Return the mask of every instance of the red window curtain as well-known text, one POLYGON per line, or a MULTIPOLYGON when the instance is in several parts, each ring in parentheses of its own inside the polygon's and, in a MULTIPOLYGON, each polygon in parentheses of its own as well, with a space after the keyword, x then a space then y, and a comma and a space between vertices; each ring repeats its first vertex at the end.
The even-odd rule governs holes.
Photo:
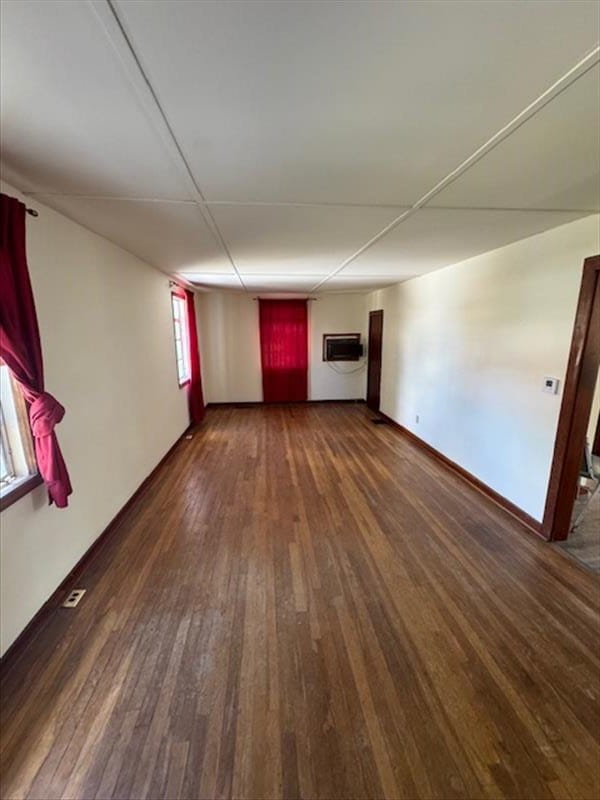
POLYGON ((307 300, 259 300, 259 316, 263 393, 264 402, 298 402, 307 400, 308 345, 307 304, 307 300))
POLYGON ((42 353, 37 318, 26 258, 25 235, 25 205, 14 198, 1 193, 0 200, 1 219, 0 226, 0 355, 21 387, 28 405, 31 429, 34 439, 36 457, 40 474, 47 486, 50 503, 55 503, 57 507, 66 507, 72 490, 68 472, 54 430, 55 425, 63 419, 65 409, 55 398, 44 390, 42 353))
POLYGON ((191 425, 195 425, 201 422, 204 417, 205 409, 203 397, 199 348, 195 310, 194 293, 186 289, 186 293, 188 320, 188 336, 190 352, 190 381, 188 387, 188 400, 191 425))

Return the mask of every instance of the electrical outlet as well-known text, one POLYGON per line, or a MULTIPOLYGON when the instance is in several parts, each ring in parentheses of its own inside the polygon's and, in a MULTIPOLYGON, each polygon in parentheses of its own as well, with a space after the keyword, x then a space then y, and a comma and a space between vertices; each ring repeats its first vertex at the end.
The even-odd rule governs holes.
POLYGON ((85 589, 76 589, 71 591, 65 600, 62 604, 63 607, 68 608, 72 608, 78 605, 86 591, 85 589))
POLYGON ((415 417, 415 421, 417 425, 420 421, 420 417, 418 414, 415 417))

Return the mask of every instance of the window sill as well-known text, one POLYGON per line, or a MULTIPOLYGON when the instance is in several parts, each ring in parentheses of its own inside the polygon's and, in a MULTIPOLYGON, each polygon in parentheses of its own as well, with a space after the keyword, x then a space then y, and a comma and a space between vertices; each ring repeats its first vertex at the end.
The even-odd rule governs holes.
POLYGON ((189 378, 184 381, 179 383, 179 388, 183 388, 187 387, 190 383, 191 382, 189 378))
POLYGON ((39 486, 44 482, 38 472, 22 479, 6 490, 0 499, 0 511, 4 510, 14 503, 39 486))

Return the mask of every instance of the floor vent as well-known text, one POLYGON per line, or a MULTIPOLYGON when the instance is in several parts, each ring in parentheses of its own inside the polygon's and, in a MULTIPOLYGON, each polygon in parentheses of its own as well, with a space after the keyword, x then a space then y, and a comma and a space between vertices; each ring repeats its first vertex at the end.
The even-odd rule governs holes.
POLYGON ((388 424, 387 421, 381 418, 374 418, 370 420, 373 424, 380 425, 384 425, 388 424))
POLYGON ((62 604, 62 607, 68 608, 72 608, 77 606, 86 591, 85 589, 76 589, 71 591, 65 600, 62 604))

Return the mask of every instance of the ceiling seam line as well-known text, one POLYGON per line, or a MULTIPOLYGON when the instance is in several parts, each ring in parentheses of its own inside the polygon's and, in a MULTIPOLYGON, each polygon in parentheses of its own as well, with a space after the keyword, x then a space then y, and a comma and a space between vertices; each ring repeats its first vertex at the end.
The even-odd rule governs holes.
POLYGON ((600 47, 597 43, 587 54, 506 124, 428 191, 409 209, 392 221, 343 262, 322 281, 312 288, 311 292, 317 291, 332 278, 395 228, 419 210, 431 199, 461 176, 513 133, 588 72, 595 67, 599 60, 600 47))
POLYGON ((209 208, 205 205, 206 201, 179 143, 167 116, 149 79, 143 67, 135 49, 113 4, 112 0, 105 1, 117 25, 122 37, 153 100, 188 176, 201 202, 193 201, 200 210, 202 216, 205 220, 220 244, 236 274, 244 291, 248 291, 219 228, 209 208), (210 221, 206 220, 207 215, 210 221))
POLYGON ((204 202, 209 206, 232 207, 305 207, 310 208, 314 207, 319 208, 364 208, 395 209, 410 208, 412 204, 406 203, 351 203, 337 202, 283 201, 248 201, 226 200, 212 200, 208 199, 204 202))

